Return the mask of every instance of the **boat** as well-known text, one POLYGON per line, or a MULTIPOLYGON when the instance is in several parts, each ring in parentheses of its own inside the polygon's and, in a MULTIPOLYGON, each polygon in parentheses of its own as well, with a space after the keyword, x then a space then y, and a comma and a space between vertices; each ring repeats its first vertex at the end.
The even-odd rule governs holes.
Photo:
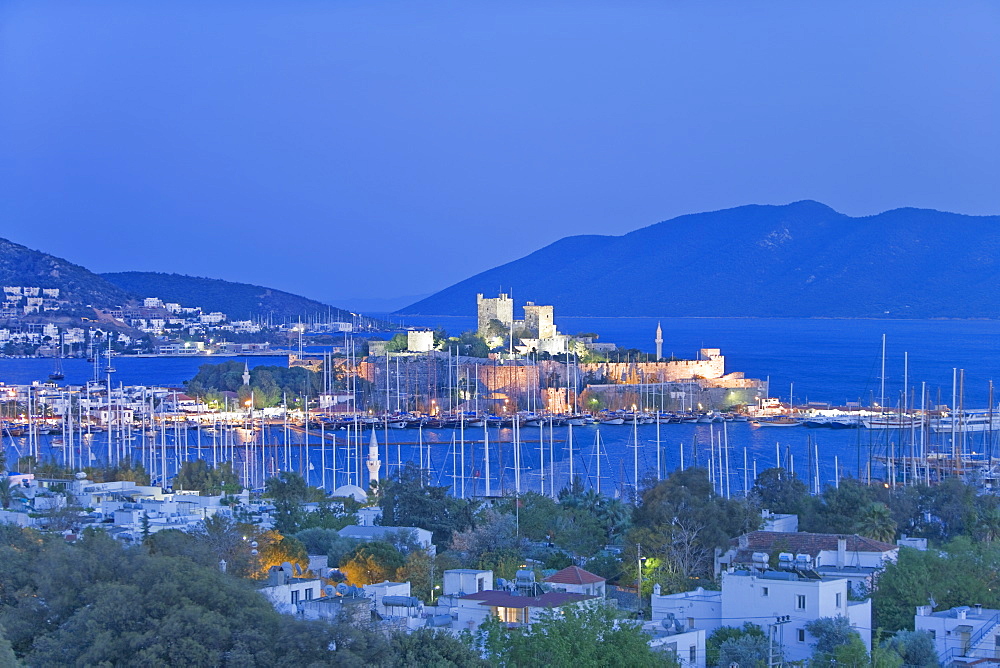
POLYGON ((600 424, 605 425, 623 425, 625 422, 624 418, 618 417, 611 417, 600 420, 600 424))
POLYGON ((959 414, 955 414, 931 420, 930 425, 933 433, 949 433, 953 430, 957 432, 976 433, 987 432, 995 430, 1000 431, 1000 413, 987 409, 985 410, 967 410, 959 414))
POLYGON ((790 427, 801 426, 801 422, 785 416, 774 419, 761 419, 752 421, 751 425, 755 427, 790 427))
POLYGON ((53 370, 48 376, 50 381, 60 381, 65 379, 65 375, 63 371, 61 361, 63 350, 63 336, 60 330, 59 339, 59 349, 56 356, 55 355, 53 370))
POLYGON ((921 418, 915 416, 900 414, 885 414, 862 419, 862 424, 869 429, 906 429, 918 427, 921 423, 921 418))

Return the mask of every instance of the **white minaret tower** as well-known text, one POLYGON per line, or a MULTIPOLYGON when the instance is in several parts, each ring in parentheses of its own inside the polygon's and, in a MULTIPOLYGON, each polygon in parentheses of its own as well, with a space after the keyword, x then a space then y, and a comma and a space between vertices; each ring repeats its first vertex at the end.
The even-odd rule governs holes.
POLYGON ((655 341, 656 347, 656 361, 660 361, 662 358, 662 346, 663 342, 662 333, 662 329, 660 323, 658 322, 655 341))
POLYGON ((249 371, 248 364, 249 363, 245 362, 245 369, 242 375, 243 384, 246 386, 249 385, 251 375, 249 371))
POLYGON ((369 445, 368 456, 366 463, 369 473, 369 483, 377 483, 379 479, 379 473, 381 465, 378 454, 378 444, 374 429, 373 429, 369 445))

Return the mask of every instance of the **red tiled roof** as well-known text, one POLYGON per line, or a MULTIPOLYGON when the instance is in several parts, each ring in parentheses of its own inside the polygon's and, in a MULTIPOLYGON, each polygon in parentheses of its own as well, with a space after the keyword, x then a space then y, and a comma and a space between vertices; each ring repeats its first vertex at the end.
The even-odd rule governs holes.
POLYGON ((486 605, 494 607, 517 608, 533 607, 538 608, 551 608, 596 598, 588 595, 563 592, 548 592, 536 597, 518 596, 502 591, 489 590, 461 596, 460 598, 480 601, 486 605))
POLYGON ((577 585, 591 584, 605 581, 606 579, 587 571, 574 565, 572 565, 553 574, 545 579, 546 582, 562 584, 577 585))
POLYGON ((896 550, 898 546, 857 535, 848 535, 795 532, 779 532, 753 531, 730 541, 731 547, 737 550, 737 562, 742 557, 749 558, 749 553, 758 552, 770 552, 779 548, 783 551, 799 554, 808 554, 814 558, 822 551, 837 551, 839 538, 846 539, 846 551, 853 552, 883 553, 896 550))

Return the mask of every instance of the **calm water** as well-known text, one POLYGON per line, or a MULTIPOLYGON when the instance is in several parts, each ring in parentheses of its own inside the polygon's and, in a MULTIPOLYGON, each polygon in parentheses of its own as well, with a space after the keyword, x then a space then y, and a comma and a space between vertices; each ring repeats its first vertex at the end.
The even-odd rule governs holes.
MULTIPOLYGON (((903 387, 903 352, 909 352, 909 385, 918 390, 925 381, 932 398, 950 402, 952 368, 966 369, 966 407, 986 407, 989 382, 1000 368, 1000 321, 919 321, 663 318, 664 352, 692 358, 700 347, 719 347, 727 357, 727 369, 771 380, 771 394, 787 399, 793 382, 795 401, 868 402, 880 393, 881 337, 887 337, 886 402, 894 405, 903 387)), ((304 434, 278 429, 229 437, 236 443, 225 447, 223 437, 185 429, 152 443, 135 433, 126 447, 133 458, 146 460, 159 476, 165 462, 168 479, 182 458, 230 459, 249 483, 259 486, 263 474, 289 469, 305 472, 312 484, 336 485, 357 481, 358 438, 346 447, 347 433, 326 434, 325 447, 314 432, 306 445, 304 434)), ((719 476, 735 495, 751 482, 753 471, 776 465, 777 458, 807 480, 811 452, 819 451, 819 476, 823 484, 834 481, 836 460, 840 475, 856 475, 872 456, 882 455, 899 444, 898 432, 809 430, 803 427, 759 429, 744 423, 730 423, 724 435, 729 444, 728 476, 719 476)), ((600 485, 603 491, 628 496, 635 479, 657 474, 658 454, 661 475, 680 466, 683 451, 684 466, 707 463, 713 434, 718 443, 721 425, 680 425, 654 425, 601 427, 600 485)), ((430 459, 433 479, 460 489, 464 478, 466 495, 485 493, 487 469, 482 430, 467 429, 464 467, 459 430, 377 430, 384 473, 395 471, 400 462, 430 459)), ((545 489, 560 488, 570 481, 570 468, 590 486, 598 486, 597 427, 574 427, 572 457, 568 428, 545 429, 545 489)), ((126 384, 178 385, 195 374, 206 358, 116 358, 117 380, 126 384)), ((602 340, 651 351, 657 318, 562 318, 556 322, 564 332, 599 332, 602 340)), ((489 491, 514 490, 516 476, 510 430, 489 430, 489 491)), ((522 430, 520 488, 540 490, 543 480, 538 428, 522 430)), ((0 359, 0 381, 21 383, 45 379, 51 370, 51 361, 0 359)), ((99 434, 71 448, 77 461, 105 462, 109 456, 106 436, 99 434)), ((475 327, 474 318, 407 318, 406 326, 442 326, 454 334, 475 327)), ((66 360, 66 383, 80 383, 93 375, 85 361, 66 360)), ((42 454, 65 460, 66 446, 58 444, 59 436, 42 438, 42 454)), ((27 444, 24 438, 4 438, 9 457, 24 453, 27 444)), ((285 363, 283 357, 249 357, 250 366, 285 363)), ((990 448, 981 435, 969 443, 971 450, 990 448)), ((366 452, 370 431, 361 434, 361 453, 366 452)))
MULTIPOLYGON (((202 357, 159 357, 149 358, 115 357, 113 364, 116 371, 112 382, 127 385, 157 385, 171 387, 181 387, 184 381, 192 379, 202 364, 216 364, 234 360, 248 364, 250 368, 262 365, 287 366, 287 356, 202 357)), ((27 384, 35 381, 48 382, 48 375, 53 371, 53 361, 49 359, 22 359, 0 358, 0 381, 9 384, 27 384)), ((59 384, 80 385, 94 378, 94 365, 83 359, 63 359, 62 364, 65 379, 59 384)), ((102 373, 100 380, 105 381, 107 377, 102 373)))

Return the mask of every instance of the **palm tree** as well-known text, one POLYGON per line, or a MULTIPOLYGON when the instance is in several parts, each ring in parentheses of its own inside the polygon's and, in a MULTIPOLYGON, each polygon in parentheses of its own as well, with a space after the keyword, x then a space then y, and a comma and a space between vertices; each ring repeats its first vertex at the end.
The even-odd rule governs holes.
POLYGON ((20 496, 20 492, 17 485, 12 484, 9 476, 6 476, 0 479, 0 505, 5 510, 9 508, 15 497, 20 496))
POLYGON ((980 511, 978 519, 978 527, 980 535, 983 541, 989 543, 1000 538, 1000 508, 995 507, 980 511))
POLYGON ((878 541, 889 542, 895 538, 896 530, 896 522, 892 519, 890 510, 885 503, 876 502, 870 504, 865 508, 860 517, 855 529, 858 534, 878 541))

